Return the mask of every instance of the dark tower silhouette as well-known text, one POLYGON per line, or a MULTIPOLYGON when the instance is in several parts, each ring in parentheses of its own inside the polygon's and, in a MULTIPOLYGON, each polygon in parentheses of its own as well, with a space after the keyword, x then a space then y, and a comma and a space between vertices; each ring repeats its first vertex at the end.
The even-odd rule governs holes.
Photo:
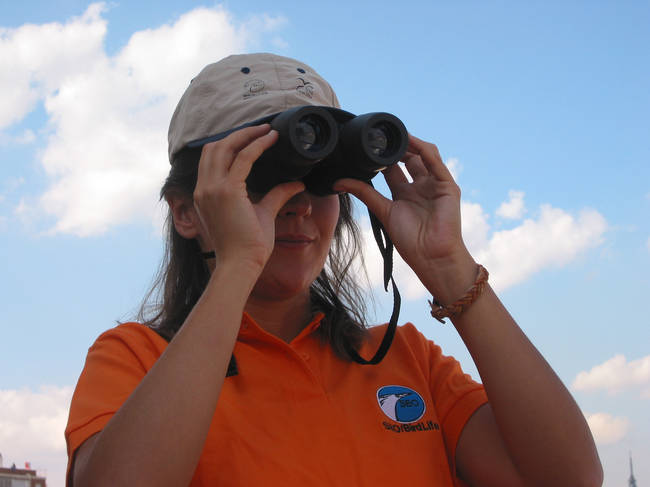
POLYGON ((633 474, 633 466, 632 462, 631 453, 630 454, 630 477, 628 481, 628 487, 637 487, 636 479, 635 478, 633 474))

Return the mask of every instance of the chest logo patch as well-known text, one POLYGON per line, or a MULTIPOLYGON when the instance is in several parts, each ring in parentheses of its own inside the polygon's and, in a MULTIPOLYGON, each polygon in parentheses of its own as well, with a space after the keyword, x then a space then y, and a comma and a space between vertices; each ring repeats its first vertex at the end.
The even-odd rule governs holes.
POLYGON ((384 414, 392 420, 401 423, 412 423, 418 421, 424 414, 426 407, 425 403, 421 395, 417 392, 407 387, 394 385, 380 387, 377 391, 377 399, 380 407, 384 414))

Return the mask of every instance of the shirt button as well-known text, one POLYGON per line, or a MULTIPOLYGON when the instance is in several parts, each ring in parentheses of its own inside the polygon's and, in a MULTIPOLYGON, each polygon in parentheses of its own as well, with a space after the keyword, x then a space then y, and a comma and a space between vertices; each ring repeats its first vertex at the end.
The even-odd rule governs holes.
POLYGON ((310 358, 309 354, 305 353, 302 353, 301 355, 304 360, 309 360, 310 358))

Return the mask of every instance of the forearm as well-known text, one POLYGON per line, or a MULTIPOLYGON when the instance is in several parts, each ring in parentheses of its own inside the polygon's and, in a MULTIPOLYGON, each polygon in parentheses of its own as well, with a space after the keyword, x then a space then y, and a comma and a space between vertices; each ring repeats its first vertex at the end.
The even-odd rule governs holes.
MULTIPOLYGON (((569 392, 542 356, 517 325, 488 285, 482 295, 453 322, 474 360, 486 390, 500 434, 514 464, 527 485, 583 485, 585 481, 595 483, 602 472, 592 436, 583 415, 569 392)), ((449 287, 442 290, 446 305, 461 296, 476 276, 476 264, 467 260, 450 279, 449 287)), ((440 290, 441 285, 431 284, 440 290)))
POLYGON ((256 278, 253 272, 247 273, 240 267, 224 267, 215 270, 205 291, 179 331, 160 358, 147 374, 139 385, 99 435, 84 465, 75 465, 75 485, 138 485, 175 486, 188 484, 195 469, 211 422, 239 329, 244 305, 256 278))
POLYGON ((529 485, 582 485, 591 472, 597 473, 600 466, 592 436, 583 415, 569 392, 542 356, 512 319, 489 286, 482 296, 464 313, 454 323, 474 360, 488 395, 500 433, 513 461, 519 472, 529 485))

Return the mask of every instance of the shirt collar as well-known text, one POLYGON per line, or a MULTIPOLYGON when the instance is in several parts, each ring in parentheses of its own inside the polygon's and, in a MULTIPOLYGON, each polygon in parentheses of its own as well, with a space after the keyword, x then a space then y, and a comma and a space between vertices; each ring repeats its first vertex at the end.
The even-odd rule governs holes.
MULTIPOLYGON (((238 339, 256 336, 271 335, 263 329, 248 312, 244 312, 242 318, 238 339)), ((314 313, 311 320, 303 329, 292 341, 292 343, 302 339, 309 335, 319 328, 325 315, 323 312, 319 311, 314 313)))

